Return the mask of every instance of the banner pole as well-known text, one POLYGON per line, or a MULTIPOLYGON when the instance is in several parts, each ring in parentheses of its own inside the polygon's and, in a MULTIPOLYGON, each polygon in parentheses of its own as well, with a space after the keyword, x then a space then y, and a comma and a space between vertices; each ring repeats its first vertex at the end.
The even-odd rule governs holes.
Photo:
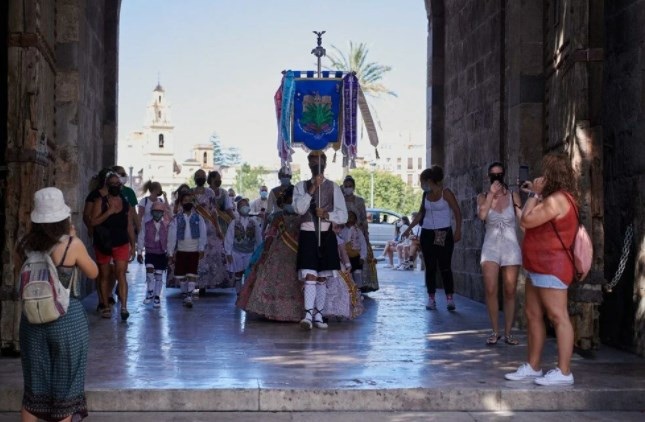
MULTIPOLYGON (((322 35, 326 33, 326 31, 313 31, 313 33, 317 35, 317 46, 313 49, 311 53, 317 57, 317 79, 322 77, 321 65, 321 61, 322 57, 326 55, 326 51, 322 46, 322 35)), ((318 244, 319 249, 321 245, 321 228, 322 218, 318 216, 318 228, 317 230, 318 244)), ((321 202, 321 190, 319 185, 318 190, 318 206, 321 202)), ((321 172, 321 165, 320 158, 319 156, 318 165, 318 172, 319 176, 321 172)))

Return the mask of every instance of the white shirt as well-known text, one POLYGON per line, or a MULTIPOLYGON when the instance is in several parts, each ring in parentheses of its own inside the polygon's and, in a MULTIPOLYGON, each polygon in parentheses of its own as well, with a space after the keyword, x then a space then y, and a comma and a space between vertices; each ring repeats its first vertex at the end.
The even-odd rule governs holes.
POLYGON ((427 230, 442 229, 451 227, 451 221, 452 211, 448 203, 444 198, 444 195, 442 191, 442 197, 437 201, 429 201, 424 197, 425 215, 422 225, 422 228, 427 230))
MULTIPOLYGON (((250 223, 250 217, 245 216, 241 216, 230 223, 227 230, 224 243, 224 247, 226 255, 231 255, 235 252, 234 248, 235 234, 235 230, 236 222, 239 221, 244 229, 246 229, 250 223)), ((257 248, 262 241, 262 229, 259 224, 255 223, 255 248, 257 248)))
POLYGON ((200 234, 198 239, 192 239, 190 225, 190 218, 195 211, 191 211, 190 215, 182 212, 180 216, 173 218, 169 228, 167 254, 170 256, 174 255, 175 251, 190 252, 204 252, 207 240, 206 233, 206 225, 203 218, 198 215, 199 219, 199 232, 200 234), (185 224, 184 240, 177 240, 177 218, 181 218, 183 216, 185 224))
MULTIPOLYGON (((333 211, 329 212, 329 216, 328 221, 323 220, 321 226, 321 231, 325 231, 329 230, 330 222, 338 224, 342 224, 346 223, 348 216, 347 209, 344 196, 339 186, 335 182, 333 195, 334 199, 334 207, 333 211)), ((308 192, 306 188, 306 181, 302 181, 295 185, 292 204, 295 210, 298 215, 303 215, 309 212, 312 197, 308 192)), ((301 225, 301 230, 308 231, 315 231, 315 227, 313 222, 306 222, 301 225)))
MULTIPOLYGON (((152 206, 155 202, 150 199, 150 197, 146 197, 144 198, 143 198, 139 201, 138 206, 144 208, 144 212, 142 217, 142 225, 143 225, 152 219, 151 210, 152 206)), ((160 197, 158 197, 156 202, 164 203, 164 200, 160 197)))
POLYGON ((251 213, 258 214, 264 209, 266 212, 268 205, 268 199, 263 199, 259 198, 251 202, 250 207, 251 213))

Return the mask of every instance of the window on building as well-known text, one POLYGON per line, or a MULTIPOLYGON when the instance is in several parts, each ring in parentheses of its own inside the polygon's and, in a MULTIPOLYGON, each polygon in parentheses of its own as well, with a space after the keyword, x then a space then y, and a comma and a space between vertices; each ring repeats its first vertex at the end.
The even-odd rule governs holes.
POLYGON ((203 164, 206 165, 207 165, 207 159, 208 155, 207 152, 204 152, 203 155, 203 164))
POLYGON ((407 166, 408 170, 412 170, 414 169, 413 164, 413 159, 414 158, 410 157, 408 159, 408 164, 407 166))
POLYGON ((162 99, 161 100, 161 96, 159 96, 159 103, 161 103, 162 99))
POLYGON ((401 158, 397 158, 397 170, 399 170, 399 172, 402 168, 402 160, 401 158))
POLYGON ((408 174, 407 177, 407 184, 411 186, 413 183, 413 174, 408 174))
POLYGON ((420 157, 418 157, 418 170, 422 170, 423 168, 423 159, 420 157))
POLYGON ((161 119, 161 111, 158 111, 158 118, 161 119))
POLYGON ((159 148, 164 148, 164 136, 163 134, 159 134, 158 143, 159 141, 159 148))

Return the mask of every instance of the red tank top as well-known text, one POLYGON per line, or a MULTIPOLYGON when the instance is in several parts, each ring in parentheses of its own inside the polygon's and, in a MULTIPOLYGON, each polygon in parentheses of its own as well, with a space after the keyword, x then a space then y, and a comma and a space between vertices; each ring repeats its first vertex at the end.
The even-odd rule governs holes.
MULTIPOLYGON (((537 227, 526 230, 522 245, 523 265, 530 272, 553 275, 569 286, 574 279, 575 271, 574 266, 569 255, 558 238, 551 222, 553 222, 562 240, 568 248, 573 244, 578 226, 577 206, 571 206, 567 214, 562 218, 547 222, 537 227)), ((576 203, 568 192, 560 191, 571 199, 571 204, 576 203)))

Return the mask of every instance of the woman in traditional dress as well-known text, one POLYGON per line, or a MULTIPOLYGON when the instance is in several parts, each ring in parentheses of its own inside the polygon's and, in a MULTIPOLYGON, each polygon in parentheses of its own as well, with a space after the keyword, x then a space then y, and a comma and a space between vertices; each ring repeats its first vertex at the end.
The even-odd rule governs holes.
POLYGON ((351 176, 347 176, 344 181, 343 186, 343 191, 348 212, 353 211, 357 216, 357 225, 364 235, 367 245, 367 258, 363 266, 362 275, 362 280, 355 280, 356 284, 360 286, 362 292, 366 293, 379 290, 378 276, 376 268, 376 260, 369 240, 368 223, 368 218, 366 210, 365 201, 362 197, 355 195, 355 181, 351 176))
POLYGON ((87 315, 80 299, 80 289, 79 270, 89 278, 97 278, 98 269, 81 240, 75 236, 75 230, 70 224, 70 208, 66 205, 61 190, 49 187, 36 192, 34 200, 35 207, 31 214, 32 225, 30 231, 19 243, 18 252, 22 259, 29 252, 50 252, 51 259, 55 263, 58 277, 63 286, 70 289, 69 305, 65 314, 54 321, 42 324, 31 324, 23 314, 20 327, 20 340, 24 387, 21 416, 21 421, 36 422, 38 418, 45 420, 79 421, 88 415, 84 388, 89 340, 89 331, 87 315))
POLYGON ((299 282, 296 266, 298 243, 298 236, 300 228, 300 216, 295 213, 292 205, 293 186, 289 186, 277 200, 279 206, 283 210, 273 213, 271 221, 265 233, 264 251, 261 258, 254 266, 246 281, 236 305, 247 312, 257 314, 272 320, 298 322, 302 317, 302 308, 304 299, 301 280, 299 282))
POLYGON ((328 318, 332 317, 344 319, 352 319, 357 317, 363 313, 362 297, 360 293, 360 289, 355 284, 351 274, 352 266, 351 259, 348 254, 346 242, 341 235, 343 229, 342 225, 333 224, 333 230, 337 237, 338 247, 338 251, 341 263, 341 269, 336 276, 328 279, 327 284, 327 291, 324 314, 328 318))
POLYGON ((205 186, 207 180, 206 173, 201 169, 195 172, 194 179, 197 186, 193 190, 195 198, 197 212, 204 218, 207 228, 207 243, 204 258, 200 260, 199 268, 198 287, 200 293, 205 293, 205 288, 228 288, 234 286, 234 281, 227 269, 226 255, 224 251, 224 237, 226 232, 220 227, 217 216, 217 204, 227 197, 223 190, 218 192, 218 196, 210 187, 205 186))
MULTIPOLYGON (((179 201, 179 198, 183 193, 191 191, 191 188, 186 184, 181 184, 173 194, 172 217, 181 212, 182 212, 182 207, 179 201)), ((174 262, 169 261, 166 274, 166 288, 180 288, 178 281, 174 278, 174 269, 175 267, 174 262)))

